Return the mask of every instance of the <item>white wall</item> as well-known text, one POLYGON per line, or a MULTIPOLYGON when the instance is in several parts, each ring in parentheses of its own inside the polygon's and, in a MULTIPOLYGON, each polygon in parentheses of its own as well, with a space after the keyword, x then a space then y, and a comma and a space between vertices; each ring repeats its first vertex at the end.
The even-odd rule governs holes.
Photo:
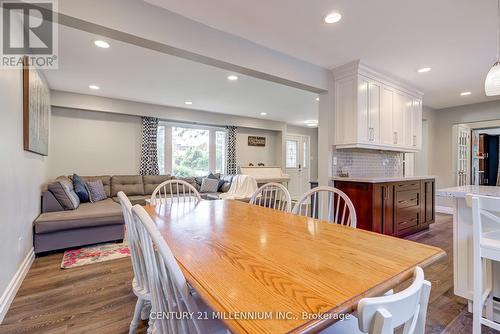
POLYGON ((60 175, 68 175, 74 173, 82 175, 103 175, 138 174, 141 148, 142 128, 140 117, 134 116, 60 108, 52 108, 51 127, 52 133, 50 145, 49 177, 54 178, 60 175))
POLYGON ((281 136, 277 131, 263 130, 247 128, 238 128, 237 133, 237 141, 236 152, 237 164, 240 166, 248 166, 249 163, 253 163, 256 167, 259 162, 263 162, 266 166, 277 165, 281 165, 281 162, 276 160, 278 156, 277 151, 281 152, 281 136), (248 136, 258 136, 266 138, 266 147, 248 146, 248 136))
MULTIPOLYGON (((23 150, 23 112, 22 75, 20 70, 0 70, 0 204, 1 219, 0 224, 0 302, 4 301, 4 294, 10 282, 24 259, 30 252, 33 246, 32 231, 32 223, 40 211, 40 195, 41 187, 46 179, 47 158, 23 150)), ((0 323, 2 317, 0 312, 0 323)))
POLYGON ((186 109, 175 108, 94 96, 52 91, 53 116, 51 121, 52 127, 50 170, 49 174, 52 178, 61 175, 76 172, 84 175, 107 174, 138 174, 140 152, 141 134, 140 116, 150 116, 172 121, 221 126, 232 125, 238 126, 237 164, 247 165, 249 161, 255 163, 262 162, 268 165, 283 165, 283 132, 311 135, 311 179, 317 179, 318 159, 318 148, 317 129, 291 126, 281 122, 186 109), (263 136, 267 137, 265 148, 247 146, 247 135, 263 136))

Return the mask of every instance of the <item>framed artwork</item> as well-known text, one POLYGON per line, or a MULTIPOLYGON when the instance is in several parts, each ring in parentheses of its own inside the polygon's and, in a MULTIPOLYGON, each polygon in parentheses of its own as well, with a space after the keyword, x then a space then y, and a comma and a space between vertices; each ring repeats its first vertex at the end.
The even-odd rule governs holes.
POLYGON ((48 155, 49 126, 50 118, 50 91, 47 83, 41 72, 28 67, 25 62, 23 69, 23 136, 24 150, 45 156, 48 155))
POLYGON ((252 146, 265 147, 266 143, 266 137, 254 136, 248 136, 248 146, 252 146))

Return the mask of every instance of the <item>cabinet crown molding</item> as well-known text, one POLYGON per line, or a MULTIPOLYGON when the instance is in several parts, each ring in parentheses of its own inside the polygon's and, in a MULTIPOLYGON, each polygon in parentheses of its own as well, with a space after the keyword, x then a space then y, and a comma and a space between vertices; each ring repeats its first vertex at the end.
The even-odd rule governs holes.
POLYGON ((412 86, 399 79, 393 77, 380 71, 374 69, 361 60, 359 59, 354 61, 353 61, 335 68, 332 71, 334 80, 338 80, 346 77, 355 75, 359 74, 378 81, 383 83, 383 84, 397 88, 411 95, 421 98, 423 97, 424 93, 412 86))

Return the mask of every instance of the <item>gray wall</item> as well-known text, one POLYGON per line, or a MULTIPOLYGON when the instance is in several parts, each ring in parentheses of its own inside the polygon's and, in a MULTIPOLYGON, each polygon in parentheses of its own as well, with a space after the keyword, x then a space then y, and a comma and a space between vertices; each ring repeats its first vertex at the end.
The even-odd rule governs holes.
POLYGON ((49 170, 49 177, 54 178, 60 175, 66 175, 74 172, 83 175, 105 175, 138 174, 139 170, 139 160, 141 149, 142 126, 140 117, 134 116, 60 108, 54 107, 52 111, 51 124, 51 132, 49 170))
POLYGON ((40 189, 46 178, 47 158, 23 150, 23 108, 22 75, 20 70, 0 70, 0 184, 1 188, 0 195, 0 211, 2 215, 0 223, 0 295, 1 297, 24 259, 32 248, 32 222, 38 216, 40 208, 40 189))
POLYGON ((432 133, 430 140, 430 149, 431 155, 430 157, 431 173, 440 176, 437 180, 437 188, 450 187, 455 185, 454 181, 453 162, 454 156, 452 148, 453 147, 452 128, 455 124, 494 120, 500 120, 500 101, 487 102, 437 110, 433 112, 433 125, 429 124, 430 133, 432 133))

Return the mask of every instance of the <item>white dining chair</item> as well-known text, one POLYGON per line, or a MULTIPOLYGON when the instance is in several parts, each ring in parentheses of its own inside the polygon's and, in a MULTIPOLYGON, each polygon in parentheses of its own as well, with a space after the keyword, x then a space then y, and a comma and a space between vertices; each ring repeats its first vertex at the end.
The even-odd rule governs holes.
POLYGON ((129 333, 135 333, 138 325, 141 319, 144 320, 149 317, 147 310, 151 307, 151 296, 148 284, 145 262, 139 242, 137 229, 132 218, 132 205, 125 193, 121 191, 117 194, 123 212, 128 239, 127 242, 130 250, 132 266, 134 277, 132 283, 132 287, 133 293, 137 296, 137 300, 132 320, 129 329, 129 333))
POLYGON ((298 201, 293 208, 292 213, 300 215, 328 221, 338 224, 353 227, 355 228, 357 220, 355 209, 352 202, 346 194, 340 190, 336 188, 325 186, 321 186, 312 189, 305 193, 298 201))
POLYGON ((273 209, 287 212, 291 212, 291 197, 286 187, 281 184, 277 183, 267 183, 262 186, 254 193, 249 202, 251 204, 268 207, 273 209))
POLYGON ((135 205, 132 209, 132 215, 138 226, 138 233, 145 259, 152 299, 152 311, 156 318, 153 324, 153 333, 191 334, 220 333, 228 333, 227 328, 219 321, 213 318, 211 311, 196 294, 192 294, 189 286, 171 250, 145 209, 139 205, 135 205), (168 319, 162 315, 181 315, 184 314, 194 314, 190 317, 177 317, 168 319), (201 319, 200 314, 207 315, 208 319, 201 319))
POLYGON ((473 271, 473 334, 481 334, 481 324, 499 331, 500 331, 500 324, 493 321, 493 301, 492 288, 493 284, 492 261, 500 261, 500 198, 496 197, 481 196, 470 194, 466 196, 466 202, 468 206, 472 207, 473 271), (485 316, 482 315, 485 310, 485 316))
POLYGON ((159 203, 172 202, 187 202, 185 201, 197 202, 201 201, 201 197, 199 193, 194 186, 185 181, 181 180, 174 180, 176 179, 166 181, 158 185, 151 195, 150 204, 155 205, 159 203))
POLYGON ((420 267, 416 267, 412 284, 403 291, 390 295, 385 295, 380 297, 366 298, 360 300, 357 309, 357 317, 352 315, 347 319, 340 321, 320 332, 322 334, 359 334, 363 333, 374 334, 393 334, 395 329, 404 324, 403 334, 424 334, 429 298, 432 284, 424 279, 424 272, 420 267))

